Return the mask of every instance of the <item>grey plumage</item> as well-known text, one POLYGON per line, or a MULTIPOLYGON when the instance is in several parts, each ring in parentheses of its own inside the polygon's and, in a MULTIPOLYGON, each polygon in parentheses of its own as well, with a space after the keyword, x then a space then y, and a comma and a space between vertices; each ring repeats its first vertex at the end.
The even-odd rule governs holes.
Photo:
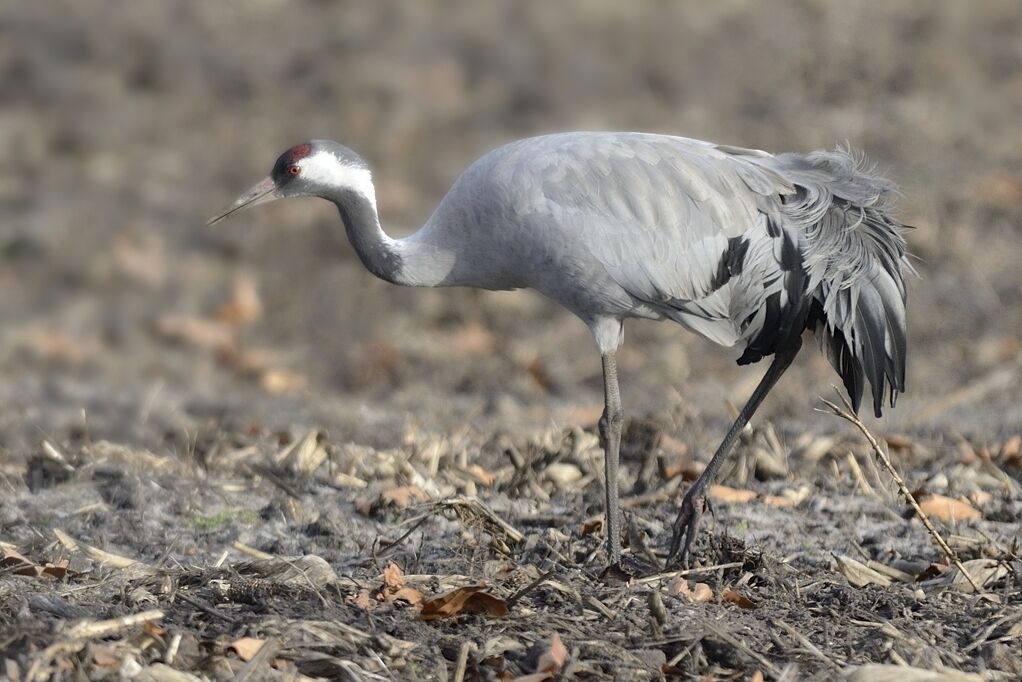
POLYGON ((777 155, 675 137, 629 133, 567 133, 523 140, 490 152, 465 172, 418 238, 452 251, 457 241, 470 262, 460 259, 440 283, 509 288, 531 286, 568 307, 590 324, 603 316, 669 318, 722 345, 738 347, 743 365, 772 354, 808 327, 815 331, 858 408, 866 377, 872 386, 875 412, 880 413, 886 389, 892 402, 905 385, 905 291, 902 275, 907 251, 901 225, 890 215, 888 203, 896 188, 843 150, 777 155))
POLYGON ((293 148, 279 158, 272 176, 245 194, 217 220, 245 206, 280 197, 316 195, 337 203, 352 245, 370 272, 389 281, 408 286, 467 286, 490 289, 533 288, 571 310, 590 327, 603 357, 606 407, 599 426, 606 445, 608 553, 612 564, 620 559, 616 480, 622 417, 615 357, 626 318, 670 319, 715 342, 738 350, 740 365, 773 356, 770 368, 701 476, 685 495, 670 550, 686 559, 704 503, 703 492, 751 415, 797 354, 805 329, 814 331, 858 410, 867 380, 871 387, 875 414, 905 390, 906 335, 904 271, 908 268, 903 227, 889 211, 895 187, 846 150, 774 154, 678 137, 635 133, 562 133, 517 141, 486 154, 464 172, 423 227, 408 238, 393 240, 380 227, 368 166, 352 151, 330 141, 314 141, 293 148))

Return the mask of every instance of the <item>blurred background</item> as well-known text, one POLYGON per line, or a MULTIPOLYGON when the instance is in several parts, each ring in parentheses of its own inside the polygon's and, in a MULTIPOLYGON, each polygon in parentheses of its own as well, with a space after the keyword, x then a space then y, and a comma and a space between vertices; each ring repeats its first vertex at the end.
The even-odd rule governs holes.
MULTIPOLYGON (((905 1, 531 2, 257 0, 204 3, 167 0, 108 3, 52 2, 0 5, 0 447, 11 462, 43 439, 106 438, 162 449, 192 450, 210 433, 225 429, 264 431, 321 426, 335 439, 389 446, 409 427, 442 432, 468 425, 483 432, 559 423, 594 424, 602 405, 598 355, 583 324, 533 293, 404 290, 373 279, 354 258, 332 206, 314 199, 276 203, 210 229, 203 222, 269 169, 281 150, 312 137, 336 138, 361 153, 373 166, 384 226, 403 235, 422 223, 462 169, 487 150, 516 138, 561 129, 614 129, 664 132, 775 151, 807 151, 849 142, 904 188, 900 217, 917 228, 908 236, 920 276, 911 282, 909 392, 887 419, 885 429, 1001 438, 1022 421, 1018 392, 1022 291, 1017 262, 1022 249, 1022 3, 905 1)), ((703 451, 715 445, 729 416, 725 401, 741 402, 766 368, 736 368, 733 355, 666 323, 632 322, 620 357, 625 405, 633 415, 681 414, 692 428, 678 434, 703 451)), ((811 409, 838 379, 811 347, 763 408, 785 432, 840 427, 811 409)))

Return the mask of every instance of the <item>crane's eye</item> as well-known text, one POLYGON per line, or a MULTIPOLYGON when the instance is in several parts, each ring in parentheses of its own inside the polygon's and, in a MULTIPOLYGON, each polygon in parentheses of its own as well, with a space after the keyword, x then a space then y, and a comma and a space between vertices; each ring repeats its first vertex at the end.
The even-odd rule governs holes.
POLYGON ((288 169, 288 173, 292 176, 296 176, 300 174, 301 170, 300 165, 291 165, 288 169))

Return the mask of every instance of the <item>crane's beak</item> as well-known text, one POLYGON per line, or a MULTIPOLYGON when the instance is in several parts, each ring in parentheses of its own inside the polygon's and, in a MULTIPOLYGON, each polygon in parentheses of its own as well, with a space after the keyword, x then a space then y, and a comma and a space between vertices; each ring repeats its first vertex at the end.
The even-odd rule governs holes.
POLYGON ((281 198, 278 188, 272 178, 268 177, 240 195, 226 210, 207 221, 207 225, 214 225, 237 211, 281 198))

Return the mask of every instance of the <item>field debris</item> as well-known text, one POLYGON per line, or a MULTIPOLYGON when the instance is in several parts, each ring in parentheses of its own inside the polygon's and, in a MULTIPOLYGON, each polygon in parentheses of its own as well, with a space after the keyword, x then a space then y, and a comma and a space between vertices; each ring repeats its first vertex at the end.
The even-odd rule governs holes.
MULTIPOLYGON (((960 511, 980 488, 954 489, 939 471, 924 478, 919 507, 957 532, 941 536, 965 569, 925 543, 926 531, 856 481, 868 473, 868 454, 857 450, 858 476, 848 462, 855 445, 831 435, 827 453, 805 460, 802 469, 830 477, 837 466, 846 495, 893 536, 913 537, 913 543, 855 545, 812 537, 835 550, 806 562, 772 553, 769 542, 739 539, 796 518, 821 519, 813 510, 839 501, 811 478, 714 485, 711 529, 697 546, 700 565, 664 570, 661 538, 673 519, 678 479, 644 478, 641 469, 661 455, 635 449, 633 474, 647 485, 625 499, 627 572, 610 585, 601 580, 603 516, 587 514, 583 499, 601 499, 599 448, 590 432, 557 426, 514 440, 483 440, 464 433, 448 440, 417 430, 390 451, 335 441, 322 429, 304 429, 299 436, 257 435, 213 449, 201 479, 194 464, 108 442, 78 448, 49 443, 74 472, 45 491, 125 483, 139 467, 193 483, 196 502, 215 506, 166 507, 167 502, 136 495, 130 505, 183 523, 158 551, 126 535, 96 537, 83 522, 110 505, 79 504, 43 546, 26 535, 2 546, 0 581, 33 579, 35 597, 20 597, 21 608, 62 618, 72 646, 30 634, 48 654, 14 659, 5 664, 25 679, 70 663, 164 679, 249 674, 372 675, 435 663, 439 646, 449 673, 463 670, 464 679, 483 671, 531 681, 594 671, 608 655, 638 670, 687 671, 707 667, 777 677, 785 656, 776 636, 752 647, 737 630, 777 622, 787 647, 794 645, 801 669, 841 670, 863 660, 822 647, 810 621, 797 614, 840 600, 860 606, 841 617, 849 633, 861 629, 867 601, 879 595, 915 609, 938 609, 977 593, 1006 617, 1017 612, 1022 568, 997 524, 998 497, 982 500, 987 513, 961 518, 960 511), (648 634, 630 641, 606 626, 621 621, 648 634), (657 652, 647 669, 627 652, 637 645, 657 652), (466 645, 445 649, 450 630, 471 633, 466 645), (548 475, 552 464, 576 466, 581 476, 548 475), (125 473, 113 480, 98 463, 117 462, 125 473), (46 585, 66 585, 66 598, 48 598, 46 585), (462 454, 478 448, 479 458, 469 466, 462 454), (597 634, 607 640, 602 649, 586 644, 597 634), (941 508, 960 510, 945 518, 941 508)), ((999 660, 1005 634, 996 629, 968 653, 955 648, 927 649, 926 667, 961 665, 983 652, 999 660)), ((897 619, 891 646, 906 661, 912 648, 912 621, 897 619)), ((18 498, 32 505, 33 493, 25 486, 18 498)), ((890 483, 873 476, 873 491, 890 483)), ((970 626, 983 637, 980 618, 970 626)))
MULTIPOLYGON (((274 2, 240 3, 87 3, 0 2, 4 174, 0 174, 0 320, 0 679, 187 682, 703 680, 717 682, 1022 680, 1022 334, 1022 175, 1021 3, 659 2, 274 2), (689 566, 667 565, 666 549, 681 502, 770 362, 738 368, 734 356, 667 321, 629 320, 618 356, 625 413, 620 464, 622 571, 607 576, 604 459, 597 425, 604 410, 600 364, 587 326, 536 292, 395 287, 371 276, 346 242, 342 221, 323 200, 267 205, 215 230, 201 224, 224 200, 271 169, 275 151, 310 136, 335 137, 370 161, 383 226, 396 239, 423 223, 468 161, 508 140, 549 131, 608 124, 774 150, 820 150, 846 140, 902 188, 896 207, 919 278, 909 278, 907 391, 878 421, 867 403, 853 422, 811 409, 836 373, 810 339, 739 438, 711 493, 689 566)), ((620 212, 647 206, 646 196, 602 197, 620 212)))

